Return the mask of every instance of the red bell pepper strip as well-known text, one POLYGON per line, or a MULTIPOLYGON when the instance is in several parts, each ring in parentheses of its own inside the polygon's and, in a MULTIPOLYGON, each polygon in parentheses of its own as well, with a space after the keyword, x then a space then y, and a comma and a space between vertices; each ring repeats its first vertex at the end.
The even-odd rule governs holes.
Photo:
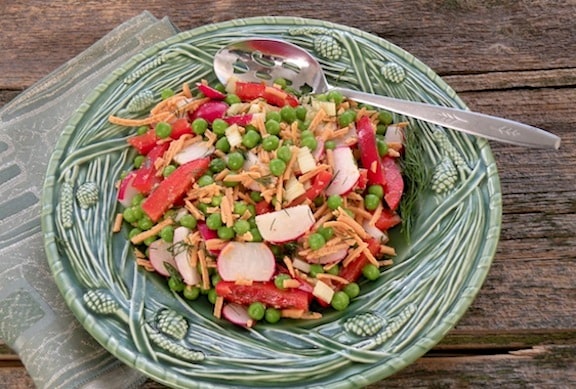
MULTIPOLYGON (((362 270, 370 261, 363 252, 361 255, 357 257, 354 261, 350 263, 346 266, 341 268, 339 275, 350 282, 355 282, 359 279, 362 274, 362 270)), ((377 255, 380 249, 379 241, 373 238, 367 241, 369 251, 375 256, 377 255)))
POLYGON ((384 198, 391 210, 396 210, 399 205, 404 189, 404 183, 400 169, 394 158, 386 156, 382 160, 382 168, 384 173, 386 184, 384 187, 384 198))
POLYGON ((154 129, 150 129, 145 133, 140 135, 136 135, 131 137, 127 140, 130 145, 136 149, 139 153, 143 155, 147 155, 156 145, 158 140, 154 129))
POLYGON ((358 145, 361 156, 361 160, 363 167, 367 169, 367 179, 370 184, 385 185, 385 176, 380 162, 380 158, 377 147, 375 129, 369 117, 368 116, 364 116, 357 121, 358 145))
POLYGON ((163 144, 155 146, 147 155, 145 160, 140 168, 136 171, 136 175, 133 181, 132 186, 140 192, 144 194, 150 193, 155 186, 161 182, 161 178, 156 175, 157 171, 154 164, 157 158, 161 158, 169 146, 168 142, 163 144))
POLYGON ((206 97, 217 100, 223 100, 226 98, 226 94, 225 94, 206 84, 200 83, 196 84, 200 92, 204 94, 206 97))
POLYGON ((387 209, 383 209, 380 217, 376 221, 374 226, 384 232, 393 227, 401 223, 402 221, 401 217, 393 211, 387 209))
POLYGON ((171 124, 172 128, 171 132, 170 137, 175 140, 179 139, 180 137, 184 135, 189 134, 191 135, 193 133, 190 124, 186 118, 179 118, 171 124))
POLYGON ((238 81, 234 85, 233 92, 243 101, 251 101, 260 98, 262 98, 271 104, 279 107, 283 107, 287 105, 294 107, 298 106, 298 101, 296 97, 279 88, 259 83, 242 82, 238 81))
POLYGON ((329 185, 332 179, 333 175, 328 171, 322 171, 316 175, 313 180, 312 185, 306 192, 305 195, 309 200, 313 200, 321 194, 329 185))
POLYGON ((264 200, 261 200, 255 204, 255 209, 256 215, 259 215, 271 212, 272 211, 272 207, 270 203, 269 203, 264 200))
POLYGON ((367 187, 368 181, 367 176, 368 170, 363 168, 359 168, 360 176, 356 184, 356 189, 363 191, 367 187))
POLYGON ((254 282, 250 285, 237 284, 232 281, 219 281, 216 285, 215 289, 218 296, 222 296, 227 301, 239 304, 246 305, 256 302, 260 302, 267 306, 273 307, 277 309, 300 309, 308 311, 312 295, 300 289, 294 288, 282 290, 277 288, 273 282, 254 282))
POLYGON ((206 157, 188 162, 178 167, 174 172, 164 179, 152 193, 143 201, 141 206, 143 210, 154 222, 158 221, 167 210, 191 188, 196 178, 202 175, 209 168, 210 158, 206 157))

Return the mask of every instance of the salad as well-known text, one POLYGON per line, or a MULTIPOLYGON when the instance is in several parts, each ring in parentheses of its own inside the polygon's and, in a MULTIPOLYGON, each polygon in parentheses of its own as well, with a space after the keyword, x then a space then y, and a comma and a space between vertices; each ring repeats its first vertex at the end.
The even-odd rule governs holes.
POLYGON ((324 309, 344 310, 360 292, 360 279, 374 280, 379 277, 381 269, 392 265, 395 249, 389 244, 388 230, 402 222, 398 209, 404 190, 404 182, 399 162, 403 153, 405 123, 392 124, 392 114, 346 100, 339 92, 312 96, 291 91, 288 81, 276 79, 273 86, 234 80, 225 86, 199 82, 192 91, 186 83, 178 94, 171 90, 161 91, 162 99, 144 119, 109 118, 111 123, 136 128, 136 133, 128 138, 128 143, 136 150, 132 168, 118 183, 118 201, 122 206, 113 229, 120 232, 124 223, 129 225, 129 238, 134 247, 138 264, 165 277, 171 290, 192 301, 205 294, 212 304, 215 316, 249 328, 261 320, 271 323, 284 319, 319 319, 324 309))

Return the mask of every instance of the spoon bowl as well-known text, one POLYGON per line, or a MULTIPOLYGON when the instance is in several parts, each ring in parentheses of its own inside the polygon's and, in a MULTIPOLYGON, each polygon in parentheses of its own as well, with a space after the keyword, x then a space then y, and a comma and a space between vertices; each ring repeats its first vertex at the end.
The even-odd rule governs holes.
POLYGON ((464 110, 386 97, 344 88, 330 86, 318 61, 305 49, 284 40, 255 38, 235 42, 219 50, 214 57, 214 70, 219 81, 226 85, 232 79, 249 82, 262 82, 271 83, 276 79, 281 78, 290 81, 292 87, 297 90, 307 90, 314 93, 325 93, 331 90, 340 92, 344 96, 350 99, 445 127, 493 140, 527 147, 559 149, 560 137, 535 127, 506 119, 464 110))

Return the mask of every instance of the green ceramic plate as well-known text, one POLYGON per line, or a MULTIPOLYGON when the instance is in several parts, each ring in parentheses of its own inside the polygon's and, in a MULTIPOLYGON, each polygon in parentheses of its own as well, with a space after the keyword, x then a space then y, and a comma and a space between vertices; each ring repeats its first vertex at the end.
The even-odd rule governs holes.
POLYGON ((431 172, 430 186, 419 199, 420 210, 408 243, 399 237, 397 263, 376 282, 363 286, 363 292, 344 313, 328 313, 319 321, 286 321, 279 325, 260 324, 248 331, 212 317, 212 308, 207 302, 189 303, 171 293, 162 279, 137 267, 124 231, 115 235, 110 231, 117 211, 115 182, 133 158, 126 144, 127 130, 107 123, 110 113, 140 118, 159 97, 159 91, 169 87, 179 89, 184 81, 215 80, 211 61, 216 50, 232 41, 253 36, 282 38, 307 49, 321 61, 330 83, 412 100, 465 108, 463 102, 434 72, 403 50, 378 37, 351 28, 322 21, 284 17, 261 17, 213 24, 179 34, 139 54, 109 76, 81 106, 63 132, 49 164, 43 199, 43 225, 48 259, 56 281, 68 305, 89 333, 116 357, 162 383, 176 387, 297 387, 311 386, 337 388, 360 387, 382 379, 402 369, 431 349, 461 318, 482 285, 496 249, 501 224, 501 195, 496 166, 487 141, 416 121, 410 123, 422 141, 425 164, 431 172))

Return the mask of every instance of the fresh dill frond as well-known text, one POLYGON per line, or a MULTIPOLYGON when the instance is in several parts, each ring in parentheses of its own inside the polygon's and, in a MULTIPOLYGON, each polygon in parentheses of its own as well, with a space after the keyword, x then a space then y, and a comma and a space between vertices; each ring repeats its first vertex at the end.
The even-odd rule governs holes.
POLYGON ((400 205, 400 213, 403 221, 401 230, 409 242, 414 222, 418 215, 418 202, 422 194, 428 190, 430 181, 430 171, 424 157, 425 153, 422 141, 423 137, 418 134, 422 131, 417 127, 410 127, 405 130, 404 156, 400 161, 401 168, 405 179, 405 188, 400 205))

